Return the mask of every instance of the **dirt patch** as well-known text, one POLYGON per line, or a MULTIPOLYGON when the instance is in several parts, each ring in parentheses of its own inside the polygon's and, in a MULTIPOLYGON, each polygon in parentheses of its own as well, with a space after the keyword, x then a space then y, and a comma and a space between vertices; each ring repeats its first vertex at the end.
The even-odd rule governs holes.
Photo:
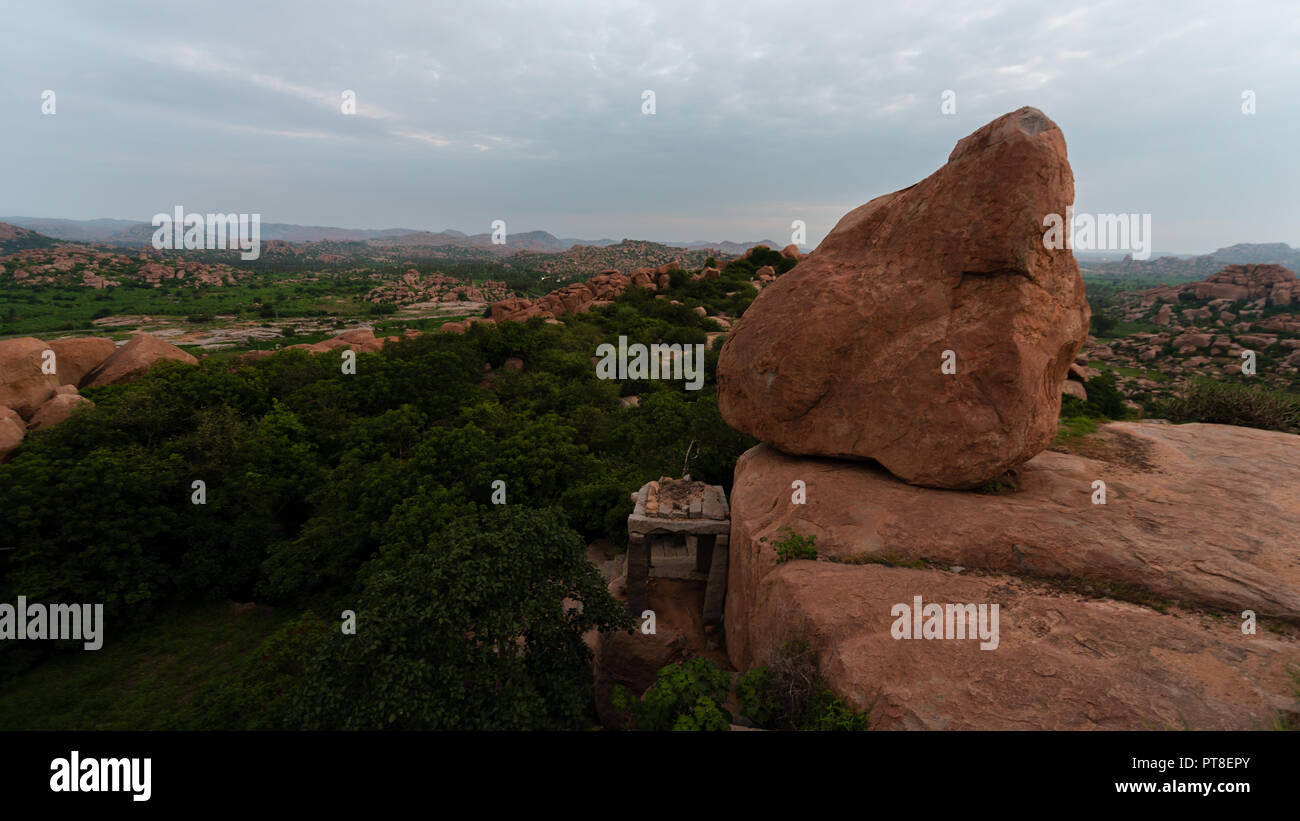
POLYGON ((1153 473, 1159 472, 1152 458, 1153 449, 1151 444, 1125 432, 1103 429, 1087 436, 1070 437, 1059 441, 1050 448, 1051 451, 1074 454, 1116 465, 1137 472, 1153 473))

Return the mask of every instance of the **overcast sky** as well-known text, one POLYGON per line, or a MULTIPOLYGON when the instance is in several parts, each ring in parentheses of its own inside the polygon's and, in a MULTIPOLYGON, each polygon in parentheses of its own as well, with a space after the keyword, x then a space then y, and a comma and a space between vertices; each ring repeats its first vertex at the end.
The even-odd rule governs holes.
POLYGON ((178 204, 196 212, 260 212, 264 222, 485 232, 499 218, 513 231, 543 229, 565 237, 789 241, 791 220, 803 219, 813 245, 850 209, 878 195, 914 184, 943 164, 957 139, 1022 104, 1039 107, 1063 128, 1076 181, 1076 210, 1094 213, 1151 213, 1156 251, 1202 252, 1237 242, 1283 241, 1300 247, 1300 11, 1293 1, 1055 4, 1035 2, 646 2, 365 2, 37 2, 6 2, 0 17, 0 214, 46 217, 147 219, 178 204), (955 91, 957 114, 940 113, 943 91, 955 91), (341 113, 343 90, 355 91, 357 114, 341 113), (56 92, 54 116, 40 112, 46 89, 56 92), (1246 89, 1255 92, 1256 115, 1241 113, 1246 89), (655 114, 642 114, 644 90, 655 92, 655 114))

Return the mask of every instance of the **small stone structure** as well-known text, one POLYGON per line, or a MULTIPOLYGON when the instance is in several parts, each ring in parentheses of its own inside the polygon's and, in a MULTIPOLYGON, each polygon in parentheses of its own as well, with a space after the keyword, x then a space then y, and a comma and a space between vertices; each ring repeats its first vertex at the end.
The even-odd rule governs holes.
POLYGON ((726 593, 730 526, 730 511, 723 487, 693 481, 687 476, 679 480, 666 477, 648 483, 632 496, 636 507, 628 519, 627 590, 629 607, 637 616, 647 607, 647 586, 654 556, 671 552, 671 544, 684 538, 687 549, 695 554, 695 571, 707 577, 703 617, 705 625, 716 625, 721 621, 726 593))

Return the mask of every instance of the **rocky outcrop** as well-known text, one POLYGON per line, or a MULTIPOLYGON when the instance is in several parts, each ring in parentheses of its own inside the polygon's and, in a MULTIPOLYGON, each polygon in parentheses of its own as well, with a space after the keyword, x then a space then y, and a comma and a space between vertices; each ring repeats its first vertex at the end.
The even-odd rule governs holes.
POLYGON ((909 483, 939 487, 974 487, 1015 467, 1045 448, 1054 436, 1065 374, 1085 338, 1089 315, 1083 284, 1070 250, 1045 248, 1045 217, 1064 214, 1075 194, 1061 130, 1041 112, 1027 107, 997 119, 959 142, 944 167, 917 185, 876 199, 847 214, 812 254, 763 289, 727 339, 718 364, 718 403, 724 419, 733 427, 790 453, 876 460, 909 483))
POLYGON ((1300 301, 1300 282, 1291 270, 1276 264, 1234 264, 1226 266, 1203 281, 1161 286, 1145 290, 1140 296, 1141 306, 1148 307, 1162 302, 1175 304, 1184 299, 1207 300, 1223 299, 1229 303, 1239 300, 1266 300, 1267 304, 1284 306, 1300 301))
POLYGON ((15 450, 19 447, 25 435, 26 429, 25 423, 19 414, 11 408, 4 406, 0 406, 0 463, 7 461, 15 450))
POLYGON ((731 561, 726 609, 727 649, 740 671, 766 662, 792 629, 806 630, 820 649, 823 670, 834 690, 861 708, 873 705, 874 726, 909 728, 1047 729, 1179 727, 1241 729, 1264 727, 1282 711, 1297 709, 1285 667, 1300 658, 1300 585, 1300 436, 1229 426, 1113 422, 1066 452, 1044 451, 1014 472, 1014 485, 977 493, 910 487, 872 464, 787 456, 765 445, 749 450, 737 465, 732 496, 731 561), (999 604, 1001 637, 997 648, 982 651, 974 641, 894 639, 894 605, 912 604, 916 595, 927 603, 999 604), (788 531, 816 537, 819 559, 778 565, 773 547, 788 531), (1250 610, 1279 630, 1243 635, 1241 612, 1250 610), (795 505, 791 487, 802 481, 807 503, 795 505))
POLYGON ((194 366, 198 361, 194 356, 163 340, 145 333, 137 333, 124 345, 118 348, 102 362, 83 377, 80 387, 95 387, 130 382, 140 378, 158 363, 165 361, 175 361, 194 366))
POLYGON ((93 407, 94 403, 73 391, 68 393, 58 393, 45 402, 28 423, 28 430, 35 430, 61 423, 71 416, 77 409, 93 407))
POLYGON ((676 262, 663 265, 656 269, 638 269, 625 276, 617 271, 605 271, 584 282, 571 283, 542 297, 534 299, 519 297, 496 302, 491 305, 491 317, 495 322, 512 321, 525 321, 535 316, 554 318, 568 314, 580 313, 613 300, 630 287, 640 287, 652 290, 668 287, 671 274, 682 269, 676 262))
POLYGON ((102 337, 75 337, 52 340, 49 345, 56 355, 58 381, 64 385, 79 385, 86 375, 116 351, 116 344, 110 339, 102 337))
POLYGON ((451 321, 443 323, 438 329, 440 332, 455 333, 465 333, 473 324, 478 323, 495 324, 494 320, 480 317, 471 317, 461 321, 451 321))
POLYGON ((360 353, 371 353, 378 352, 390 337, 376 338, 371 328, 359 328, 343 332, 331 338, 315 343, 306 343, 294 345, 288 347, 303 349, 315 354, 345 349, 360 353))
POLYGON ((1297 717, 1286 668, 1297 658, 1298 640, 1263 631, 1253 636, 1242 635, 1239 620, 1170 611, 1167 615, 1131 603, 1087 598, 1031 585, 1013 578, 868 565, 852 566, 796 561, 765 577, 761 590, 765 603, 749 629, 776 641, 802 626, 820 648, 819 665, 834 691, 859 711, 869 710, 874 729, 981 730, 1263 730, 1282 717, 1297 717), (982 651, 977 640, 893 640, 891 608, 900 603, 912 605, 919 594, 925 603, 997 603, 1000 609, 998 647, 982 651))
POLYGON ((48 360, 44 353, 51 348, 48 343, 33 337, 0 340, 0 407, 7 407, 15 411, 24 419, 28 419, 52 396, 60 383, 56 374, 44 372, 43 366, 48 360))

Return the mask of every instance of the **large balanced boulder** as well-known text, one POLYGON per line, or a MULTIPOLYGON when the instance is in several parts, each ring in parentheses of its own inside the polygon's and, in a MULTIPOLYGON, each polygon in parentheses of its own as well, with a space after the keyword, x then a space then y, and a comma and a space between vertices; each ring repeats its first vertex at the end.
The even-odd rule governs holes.
POLYGON ((192 355, 165 341, 145 333, 138 333, 82 378, 81 387, 95 387, 130 382, 140 378, 159 362, 171 360, 193 365, 197 363, 197 359, 192 355))
POLYGON ((51 397, 60 383, 58 377, 52 373, 45 373, 43 366, 49 360, 43 353, 51 348, 48 343, 31 336, 0 341, 0 407, 12 408, 24 419, 30 419, 43 403, 51 397))
POLYGON ((1297 704, 1286 669, 1300 654, 1300 458, 1300 436, 1231 426, 1199 424, 1111 423, 1064 451, 1043 451, 1016 471, 1014 485, 982 493, 916 487, 900 482, 877 465, 788 455, 762 444, 741 456, 734 475, 725 644, 737 670, 760 666, 799 629, 816 646, 831 689, 864 709, 875 702, 873 726, 992 729, 1141 728, 1258 729, 1297 704), (996 647, 983 651, 971 640, 908 640, 892 635, 894 606, 913 605, 916 595, 925 603, 999 604, 1001 637, 996 647), (818 560, 779 563, 775 546, 792 533, 815 538, 818 560), (1243 632, 1245 610, 1260 620, 1254 632, 1243 632))
POLYGON ((761 291, 724 344, 718 366, 718 401, 723 417, 733 427, 789 453, 876 460, 895 475, 913 484, 968 489, 994 478, 1046 448, 1055 434, 1062 381, 1086 335, 1089 313, 1082 280, 1070 249, 1047 247, 1045 217, 1065 214, 1075 194, 1062 131, 1038 109, 1024 108, 995 120, 959 142, 942 168, 915 186, 875 199, 845 215, 813 253, 761 291))
POLYGON ((56 353, 57 373, 59 384, 76 386, 80 384, 85 375, 99 365, 116 351, 116 344, 110 339, 102 337, 78 337, 52 340, 48 347, 56 353))

